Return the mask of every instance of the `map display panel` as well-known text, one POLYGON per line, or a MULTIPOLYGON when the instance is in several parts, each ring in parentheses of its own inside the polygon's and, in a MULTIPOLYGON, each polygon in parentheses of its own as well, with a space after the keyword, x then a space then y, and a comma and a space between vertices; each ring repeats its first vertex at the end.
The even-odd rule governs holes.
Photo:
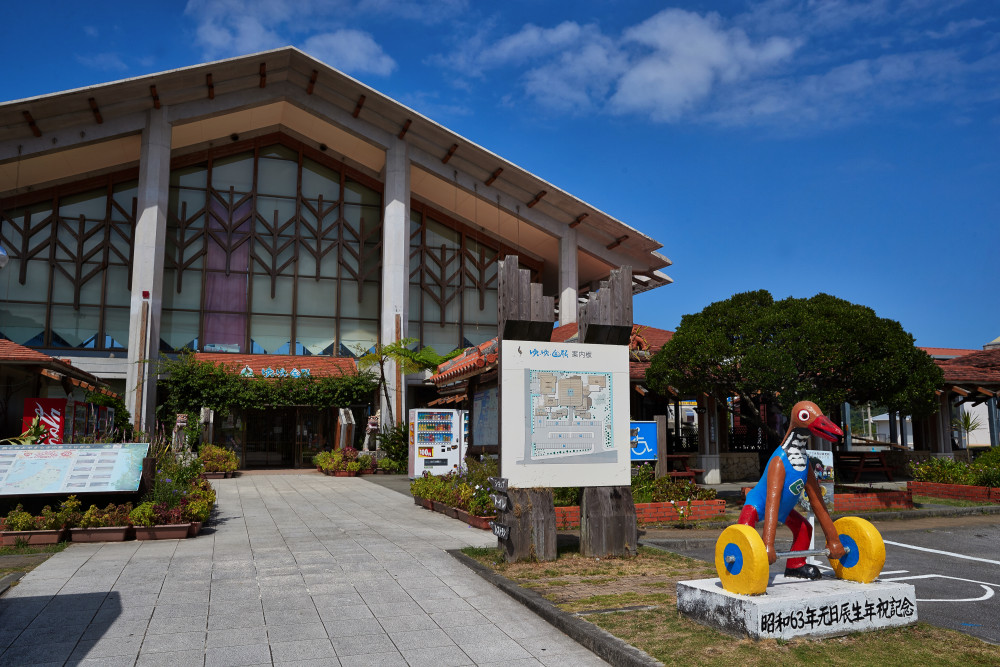
POLYGON ((501 349, 501 389, 503 393, 501 473, 515 489, 542 486, 612 486, 629 484, 630 478, 628 347, 620 346, 504 340, 501 349))
POLYGON ((148 443, 110 443, 98 444, 22 445, 0 447, 0 495, 16 495, 137 491, 139 486, 143 459, 148 453, 148 443))

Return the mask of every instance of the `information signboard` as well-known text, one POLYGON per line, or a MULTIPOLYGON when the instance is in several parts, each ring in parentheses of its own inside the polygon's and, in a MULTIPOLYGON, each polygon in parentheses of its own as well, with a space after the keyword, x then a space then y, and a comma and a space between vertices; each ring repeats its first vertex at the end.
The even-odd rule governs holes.
POLYGON ((498 402, 498 390, 496 386, 474 394, 472 416, 472 443, 477 446, 495 446, 499 444, 498 432, 498 419, 499 415, 498 402))
POLYGON ((658 453, 657 446, 658 438, 656 421, 632 421, 630 431, 631 461, 640 462, 656 461, 658 453))
POLYGON ((616 486, 630 484, 628 349, 621 346, 505 340, 501 343, 503 402, 502 474, 514 488, 577 486, 616 486))
POLYGON ((103 444, 17 445, 0 447, 0 495, 15 495, 138 491, 142 467, 142 462, 148 451, 149 443, 111 443, 103 444))

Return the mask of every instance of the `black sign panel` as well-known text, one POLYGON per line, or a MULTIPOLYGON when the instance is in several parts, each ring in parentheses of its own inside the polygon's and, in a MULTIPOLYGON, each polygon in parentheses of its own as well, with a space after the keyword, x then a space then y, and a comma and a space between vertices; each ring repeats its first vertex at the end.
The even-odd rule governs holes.
POLYGON ((449 464, 448 459, 425 459, 423 462, 424 467, 435 467, 448 466, 449 464))
POLYGON ((509 537, 510 531, 510 527, 506 525, 491 521, 489 524, 494 535, 500 539, 506 541, 509 537))

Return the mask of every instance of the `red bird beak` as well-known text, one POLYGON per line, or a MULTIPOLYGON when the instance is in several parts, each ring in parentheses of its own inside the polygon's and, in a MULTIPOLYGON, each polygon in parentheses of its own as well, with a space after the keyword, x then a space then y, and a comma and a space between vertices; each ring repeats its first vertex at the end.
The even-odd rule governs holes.
POLYGON ((811 422, 808 426, 809 430, 814 434, 819 437, 829 441, 834 442, 840 437, 844 435, 843 431, 826 416, 820 415, 811 422))

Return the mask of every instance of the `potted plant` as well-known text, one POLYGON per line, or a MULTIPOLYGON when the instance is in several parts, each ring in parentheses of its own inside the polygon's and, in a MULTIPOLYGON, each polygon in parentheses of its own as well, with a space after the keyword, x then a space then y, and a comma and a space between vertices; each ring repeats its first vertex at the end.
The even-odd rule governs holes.
POLYGON ((168 508, 165 503, 143 502, 130 513, 129 517, 135 526, 136 538, 140 540, 161 539, 182 539, 187 537, 190 529, 190 522, 182 522, 182 511, 180 507, 168 508))
POLYGON ((208 521, 211 511, 211 506, 207 500, 201 498, 184 503, 182 509, 182 519, 190 523, 189 537, 194 537, 198 535, 204 523, 208 521))
POLYGON ((34 516, 24 510, 22 505, 18 504, 3 520, 3 529, 2 542, 4 546, 13 546, 20 542, 37 545, 46 544, 54 544, 65 538, 67 527, 74 525, 80 518, 79 508, 81 504, 75 495, 71 495, 67 500, 61 503, 58 510, 54 510, 49 506, 45 506, 39 516, 34 516))
POLYGON ((359 470, 360 474, 373 474, 375 469, 375 460, 373 456, 367 455, 360 455, 357 460, 359 464, 359 470))
POLYGON ((199 457, 204 468, 204 474, 206 478, 213 479, 218 479, 226 477, 231 477, 238 467, 238 459, 235 453, 222 447, 210 444, 203 444, 199 451, 199 457))
POLYGON ((133 509, 131 503, 121 505, 110 504, 102 510, 93 505, 83 514, 79 522, 79 527, 70 528, 70 541, 77 542, 94 542, 125 541, 131 528, 129 521, 129 514, 133 509))

